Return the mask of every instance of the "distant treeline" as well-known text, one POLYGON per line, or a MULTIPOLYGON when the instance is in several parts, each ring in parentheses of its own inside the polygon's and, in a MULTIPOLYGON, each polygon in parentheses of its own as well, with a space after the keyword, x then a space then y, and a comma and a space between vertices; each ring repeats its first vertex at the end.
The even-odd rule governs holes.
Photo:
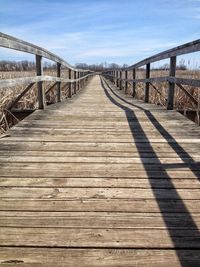
MULTIPOLYGON (((78 68, 84 69, 88 69, 96 71, 101 71, 109 69, 125 69, 129 66, 127 64, 119 65, 115 63, 107 64, 108 63, 94 64, 90 65, 83 63, 79 63, 75 65, 78 68)), ((158 67, 153 67, 153 70, 169 70, 169 63, 168 65, 167 63, 163 65, 158 67)), ((181 62, 179 62, 179 66, 178 64, 176 68, 178 70, 187 70, 187 66, 181 62)), ((145 67, 141 67, 143 68, 139 68, 139 70, 145 70, 145 67)))
POLYGON ((124 69, 128 67, 128 65, 127 64, 119 65, 115 63, 111 63, 109 64, 105 62, 104 63, 98 64, 93 64, 79 63, 75 64, 75 67, 78 68, 83 69, 87 69, 95 71, 101 71, 109 69, 124 69))
MULTIPOLYGON (((29 71, 34 70, 36 69, 36 65, 35 62, 27 61, 28 60, 19 61, 15 61, 1 60, 0 63, 0 71, 29 71)), ((56 64, 53 64, 48 62, 44 62, 43 65, 44 69, 52 69, 56 68, 56 64)))
MULTIPOLYGON (((28 60, 18 61, 13 61, 3 60, 1 61, 0 62, 0 71, 28 71, 35 70, 36 66, 35 62, 27 61, 28 60)), ((106 69, 119 69, 128 67, 129 66, 125 64, 121 66, 117 64, 114 63, 110 64, 107 63, 95 64, 78 63, 74 65, 76 68, 93 70, 94 71, 102 71, 106 69)), ((46 69, 56 69, 56 65, 55 63, 47 62, 43 62, 43 68, 46 69)))
MULTIPOLYGON (((0 71, 28 71, 35 70, 36 66, 35 62, 27 61, 28 60, 18 61, 11 61, 3 60, 1 61, 0 62, 0 71)), ((119 65, 115 63, 107 64, 109 63, 103 62, 105 63, 97 64, 93 64, 79 63, 75 64, 75 67, 81 69, 87 69, 98 72, 103 71, 109 69, 124 69, 128 67, 128 65, 127 64, 119 65)), ((44 62, 43 65, 44 70, 47 69, 56 69, 56 64, 54 63, 48 62, 44 62)), ((169 68, 169 64, 165 64, 162 66, 160 66, 156 68, 155 67, 152 69, 157 70, 168 70, 169 68)), ((184 64, 180 63, 177 67, 178 70, 187 70, 187 66, 184 64)), ((145 70, 145 66, 144 68, 140 68, 141 70, 145 70)))

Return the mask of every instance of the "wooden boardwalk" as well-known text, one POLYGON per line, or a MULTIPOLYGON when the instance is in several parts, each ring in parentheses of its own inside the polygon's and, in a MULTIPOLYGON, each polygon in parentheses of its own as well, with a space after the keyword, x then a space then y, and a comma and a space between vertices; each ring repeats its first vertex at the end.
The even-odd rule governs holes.
POLYGON ((135 100, 114 87, 111 83, 95 76, 83 91, 70 100, 49 106, 44 111, 38 110, 10 130, 10 134, 0 140, 0 266, 44 266, 48 267, 71 266, 104 266, 108 267, 147 266, 200 266, 200 136, 199 127, 175 111, 166 111, 164 108, 135 100))

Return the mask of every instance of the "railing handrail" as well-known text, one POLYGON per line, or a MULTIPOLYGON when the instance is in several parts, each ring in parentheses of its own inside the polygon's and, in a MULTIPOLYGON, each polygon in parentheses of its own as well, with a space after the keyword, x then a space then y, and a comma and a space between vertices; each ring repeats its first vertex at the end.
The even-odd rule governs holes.
POLYGON ((196 52, 200 51, 200 39, 197 39, 197 40, 183 44, 178 46, 164 51, 147 58, 144 59, 124 69, 125 70, 130 70, 144 66, 144 65, 159 61, 165 59, 170 58, 176 56, 182 55, 194 52, 196 52))
POLYGON ((154 84, 153 86, 153 82, 168 82, 168 90, 167 105, 167 109, 173 109, 174 105, 174 101, 175 85, 177 85, 192 101, 194 103, 199 107, 199 102, 182 86, 184 85, 200 87, 200 79, 189 79, 176 77, 177 63, 177 56, 191 53, 200 51, 200 39, 194 41, 186 43, 182 45, 175 47, 154 55, 136 63, 126 68, 113 69, 104 71, 103 74, 111 78, 120 89, 123 89, 122 83, 124 83, 125 94, 128 88, 128 83, 132 83, 133 91, 133 97, 135 96, 136 88, 136 83, 145 83, 144 94, 144 101, 149 103, 150 84, 157 92, 158 90, 154 84), (151 77, 151 63, 159 61, 164 59, 168 59, 169 57, 170 62, 168 71, 169 71, 168 75, 161 77, 151 77), (136 72, 141 66, 145 66, 145 78, 139 79, 136 78, 136 72), (128 72, 131 71, 132 80, 128 76, 128 72), (124 75, 121 74, 124 72, 124 75))
POLYGON ((12 87, 18 84, 28 85, 14 101, 10 104, 10 108, 20 100, 32 87, 36 82, 37 84, 39 109, 43 109, 45 105, 45 96, 52 88, 57 87, 57 92, 56 94, 57 102, 61 102, 61 87, 61 83, 69 84, 69 90, 68 97, 71 98, 73 94, 76 94, 77 92, 88 79, 91 76, 96 73, 93 71, 82 69, 75 68, 67 62, 61 58, 45 49, 25 41, 21 40, 9 35, 0 32, 0 47, 3 47, 35 55, 36 65, 35 63, 36 76, 32 77, 15 78, 11 79, 6 79, 0 80, 0 88, 12 87), (43 68, 42 59, 45 58, 56 62, 56 77, 52 76, 47 76, 43 75, 43 68), (44 93, 43 81, 54 82, 54 84, 44 93), (61 77, 62 66, 67 67, 68 73, 68 77, 61 77), (73 92, 71 91, 73 86, 73 92))
MULTIPOLYGON (((52 82, 58 82, 69 83, 73 83, 78 82, 82 80, 82 78, 70 79, 66 78, 54 77, 55 76, 41 75, 43 76, 38 76, 26 77, 10 79, 4 79, 0 81, 0 89, 9 87, 13 87, 20 84, 26 84, 40 82, 45 82, 43 81, 52 82)), ((86 78, 94 74, 92 73, 84 76, 84 78, 86 78)))
POLYGON ((64 66, 74 71, 80 72, 88 72, 89 70, 78 69, 74 67, 64 60, 58 56, 47 50, 43 48, 33 44, 14 37, 0 32, 0 47, 16 50, 27 53, 41 56, 47 59, 51 60, 64 66))

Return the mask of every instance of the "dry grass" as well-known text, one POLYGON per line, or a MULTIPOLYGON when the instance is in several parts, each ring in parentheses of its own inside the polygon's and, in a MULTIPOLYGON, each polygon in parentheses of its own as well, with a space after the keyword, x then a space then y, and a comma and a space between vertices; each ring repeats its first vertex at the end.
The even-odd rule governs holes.
MULTIPOLYGON (((25 85, 15 85, 17 86, 0 89, 0 100, 1 98, 0 105, 0 132, 4 132, 6 130, 15 122, 16 122, 16 118, 7 110, 8 106, 12 103, 16 96, 23 92, 26 87, 25 85)), ((37 109, 38 105, 37 100, 37 86, 33 84, 33 86, 20 100, 14 108, 21 109, 30 109, 32 110, 37 109)), ((7 72, 0 72, 0 79, 10 79, 35 76, 35 71, 11 71, 7 72)), ((56 99, 56 86, 46 95, 46 101, 48 104, 55 103, 56 99)), ((56 70, 45 70, 44 75, 52 76, 56 76, 56 70)), ((55 83, 49 82, 44 82, 43 84, 45 92, 55 83)), ((68 93, 68 87, 61 91, 63 98, 67 97, 68 93)), ((68 71, 64 69, 61 73, 62 73, 62 77, 68 77, 68 71)))
MULTIPOLYGON (((9 128, 12 123, 17 120, 7 110, 10 103, 25 89, 25 85, 17 85, 17 86, 4 89, 0 89, 0 130, 1 132, 9 128), (12 120, 7 120, 8 116, 10 119, 12 116, 12 120)), ((168 86, 167 81, 163 83, 154 83, 156 90, 150 85, 150 103, 154 103, 162 106, 166 105, 167 94, 168 90, 168 86)), ((35 109, 38 107, 37 98, 37 88, 35 84, 20 100, 15 107, 19 109, 35 109)), ((197 110, 196 106, 176 85, 175 98, 175 108, 181 110, 197 110)), ((10 79, 24 77, 28 77, 35 76, 35 71, 11 71, 9 72, 0 72, 0 79, 10 79)), ((178 70, 176 75, 177 77, 188 78, 200 79, 200 71, 189 71, 191 70, 182 71, 178 70)), ((139 82, 136 86, 136 98, 140 99, 144 99, 144 84, 139 82)), ((46 99, 47 103, 55 103, 56 99, 56 91, 54 86, 54 90, 52 90, 46 95, 46 99)), ((194 87, 188 86, 184 86, 197 101, 199 98, 199 89, 194 87)), ((168 76, 168 70, 151 70, 151 77, 168 76)), ((56 70, 52 69, 50 70, 44 70, 44 75, 56 76, 56 70)), ((145 71, 140 69, 137 73, 136 78, 145 78, 145 71)), ((61 77, 68 78, 68 70, 64 68, 61 72, 61 77)), ((68 96, 68 87, 62 90, 62 99, 68 96)), ((47 91, 53 83, 48 82, 44 82, 44 90, 47 91)), ((129 83, 128 93, 132 94, 132 87, 129 83)), ((131 73, 128 73, 128 78, 131 79, 132 78, 131 73)))
MULTIPOLYGON (((157 90, 150 85, 150 103, 156 103, 154 104, 165 106, 166 104, 167 95, 168 91, 168 85, 167 81, 162 83, 154 83, 154 87, 155 86, 157 90)), ((180 88, 176 86, 175 89, 175 108, 179 110, 195 110, 198 108, 180 88)), ((200 71, 190 71, 188 70, 184 71, 178 70, 176 74, 176 77, 185 78, 196 79, 200 79, 200 71)), ((136 98, 140 99, 144 99, 144 87, 145 87, 144 83, 137 83, 136 88, 136 98)), ((184 86, 185 89, 197 100, 198 100, 199 89, 195 87, 189 86, 184 86)), ((166 70, 161 70, 157 71, 153 70, 151 72, 151 77, 155 77, 168 76, 168 71, 166 70)), ((140 79, 145 78, 145 71, 143 70, 139 70, 141 71, 137 71, 137 75, 136 78, 140 79)), ((133 86, 129 85, 129 92, 131 95, 132 91, 132 87, 133 86)), ((128 74, 129 79, 131 79, 131 73, 128 74)))

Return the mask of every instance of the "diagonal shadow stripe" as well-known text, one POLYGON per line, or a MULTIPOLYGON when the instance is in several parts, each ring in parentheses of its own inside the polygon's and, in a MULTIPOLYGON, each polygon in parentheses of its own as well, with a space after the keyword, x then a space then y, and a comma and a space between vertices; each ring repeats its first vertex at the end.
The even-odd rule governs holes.
MULTIPOLYGON (((171 221, 169 220, 165 210, 162 203, 162 198, 159 191, 155 189, 151 179, 152 175, 151 170, 148 165, 143 163, 143 165, 149 178, 149 182, 156 201, 157 203, 166 226, 169 234, 173 243, 173 246, 179 259, 181 266, 185 267, 188 266, 192 266, 194 267, 199 266, 199 259, 192 259, 191 257, 191 262, 186 262, 183 253, 181 249, 200 249, 200 233, 196 224, 191 215, 184 202, 174 185, 169 175, 165 170, 163 165, 157 156, 156 153, 150 143, 151 142, 147 142, 146 144, 148 151, 152 154, 156 161, 161 179, 163 177, 167 178, 166 183, 168 183, 167 188, 171 188, 173 193, 172 194, 175 199, 179 201, 180 205, 179 207, 180 213, 184 213, 185 219, 187 222, 188 230, 182 231, 179 229, 174 229, 171 221)), ((129 123, 134 119, 137 124, 137 128, 140 132, 141 137, 148 140, 148 137, 143 129, 137 116, 133 110, 122 104, 117 101, 117 100, 110 94, 114 92, 105 79, 101 77, 101 84, 104 91, 109 100, 115 105, 124 111, 131 131, 134 143, 136 137, 135 130, 133 124, 129 123)), ((138 152, 141 159, 143 156, 143 152, 141 152, 140 147, 138 142, 135 142, 138 152)), ((175 205, 171 207, 171 212, 178 213, 175 205)), ((180 220, 180 229, 182 224, 180 220)))
MULTIPOLYGON (((182 160, 185 164, 183 165, 178 165, 183 168, 183 166, 189 168, 194 174, 199 181, 200 181, 200 173, 199 171, 200 167, 200 163, 195 161, 194 160, 174 138, 160 123, 150 111, 137 105, 130 102, 124 99, 115 92, 114 91, 108 83, 107 83, 105 79, 104 81, 113 95, 114 95, 119 99, 125 103, 129 105, 137 108, 144 112, 149 120, 152 124, 165 139, 170 146, 182 160), (174 142, 172 142, 168 140, 172 140, 174 142), (188 162, 188 158, 189 160, 191 162, 188 162)), ((164 166, 167 167, 167 166, 168 165, 164 166)))

